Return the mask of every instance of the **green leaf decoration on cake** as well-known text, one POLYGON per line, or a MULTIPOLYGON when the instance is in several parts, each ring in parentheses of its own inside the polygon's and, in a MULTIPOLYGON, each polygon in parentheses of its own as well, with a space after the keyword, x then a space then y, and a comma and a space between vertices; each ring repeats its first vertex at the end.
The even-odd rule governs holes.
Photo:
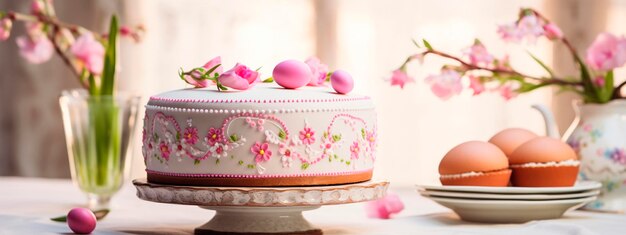
POLYGON ((341 140, 341 134, 336 134, 338 135, 332 135, 333 142, 337 142, 341 140))
POLYGON ((310 165, 311 164, 304 162, 306 163, 302 163, 301 168, 302 170, 306 170, 310 165))
POLYGON ((247 168, 251 169, 255 169, 255 165, 251 164, 249 164, 248 163, 247 168))
POLYGON ((239 139, 239 137, 235 134, 233 134, 229 136, 230 141, 233 142, 237 142, 239 139))
POLYGON ((350 165, 352 163, 349 161, 345 161, 346 165, 350 165))
POLYGON ((361 129, 361 134, 363 139, 366 139, 366 132, 364 128, 361 129))
POLYGON ((324 139, 328 138, 329 133, 326 131, 324 131, 323 134, 324 139))
POLYGON ((153 135, 153 140, 156 142, 158 138, 157 134, 155 132, 153 135))
POLYGON ((194 161, 194 165, 196 165, 200 164, 200 160, 196 159, 194 161))
POLYGON ((287 135, 285 131, 281 129, 278 134, 279 138, 283 140, 285 140, 286 136, 287 135))
POLYGON ((238 165, 243 165, 244 163, 244 161, 243 160, 239 160, 238 163, 238 165))
POLYGON ((218 164, 220 163, 220 159, 218 159, 220 158, 216 159, 215 163, 218 164))
POLYGON ((180 140, 180 132, 177 132, 176 135, 177 142, 178 141, 180 140))
POLYGON ((339 158, 337 154, 335 154, 332 156, 336 159, 338 159, 339 158))
POLYGON ((264 83, 270 83, 274 82, 274 81, 273 77, 270 77, 262 81, 264 83))

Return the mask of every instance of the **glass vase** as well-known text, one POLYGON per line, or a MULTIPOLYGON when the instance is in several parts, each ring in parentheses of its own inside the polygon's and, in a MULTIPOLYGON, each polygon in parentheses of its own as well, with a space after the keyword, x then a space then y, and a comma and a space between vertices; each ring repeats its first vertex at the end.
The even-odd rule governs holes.
POLYGON ((111 197, 120 189, 128 175, 129 161, 132 150, 132 141, 137 119, 140 101, 140 96, 125 94, 118 94, 114 96, 90 96, 86 90, 78 89, 63 92, 60 98, 60 105, 62 110, 64 127, 72 179, 75 185, 87 194, 89 208, 95 210, 108 208, 111 197))

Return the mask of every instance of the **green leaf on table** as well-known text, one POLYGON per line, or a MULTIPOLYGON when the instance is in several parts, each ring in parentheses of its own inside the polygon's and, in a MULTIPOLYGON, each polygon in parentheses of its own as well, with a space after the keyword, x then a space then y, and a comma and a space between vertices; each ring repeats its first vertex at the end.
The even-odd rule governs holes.
POLYGON ((434 50, 433 48, 427 40, 423 39, 422 41, 423 41, 425 47, 430 50, 434 50))
MULTIPOLYGON (((96 217, 97 220, 100 220, 106 217, 110 211, 109 209, 101 209, 103 210, 92 211, 96 217)), ((65 215, 66 216, 62 216, 51 218, 52 221, 59 222, 67 222, 67 216, 65 215)))
POLYGON ((113 15, 111 18, 108 38, 108 42, 106 46, 103 71, 101 76, 101 84, 100 95, 112 95, 113 93, 115 78, 116 74, 117 44, 117 33, 119 28, 117 16, 113 15))
POLYGON ((550 76, 551 77, 555 77, 554 74, 554 73, 551 68, 546 65, 546 64, 533 54, 529 51, 526 51, 528 55, 530 55, 532 59, 536 62, 543 68, 547 71, 550 76))
POLYGON ((264 83, 270 83, 274 82, 274 81, 273 77, 270 77, 262 81, 264 83))

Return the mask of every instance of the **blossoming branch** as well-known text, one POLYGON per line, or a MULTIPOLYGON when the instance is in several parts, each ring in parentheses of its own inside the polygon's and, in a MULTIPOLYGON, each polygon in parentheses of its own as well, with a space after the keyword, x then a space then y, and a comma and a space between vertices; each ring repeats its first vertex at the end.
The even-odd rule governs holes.
POLYGON ((425 82, 430 85, 432 93, 445 100, 461 93, 463 89, 463 78, 469 80, 468 84, 474 95, 479 95, 486 91, 500 92, 501 96, 508 100, 521 93, 529 92, 545 86, 556 86, 562 89, 579 93, 587 103, 605 103, 615 99, 623 99, 620 91, 626 84, 626 82, 614 86, 613 69, 623 66, 626 62, 626 37, 617 37, 609 33, 600 34, 587 50, 585 60, 582 59, 558 26, 533 9, 521 9, 518 19, 514 22, 499 26, 497 31, 500 37, 506 42, 519 43, 525 41, 533 43, 540 38, 545 38, 552 41, 561 43, 567 47, 580 73, 577 77, 560 77, 555 74, 552 69, 537 57, 529 53, 533 60, 537 62, 546 72, 546 76, 532 76, 510 67, 508 55, 498 58, 491 54, 480 40, 476 39, 472 45, 464 50, 463 56, 459 57, 434 48, 428 41, 424 40, 420 43, 413 42, 422 52, 409 56, 401 66, 393 72, 391 79, 391 85, 397 85, 403 88, 406 83, 414 82, 413 78, 408 75, 406 69, 407 64, 415 60, 423 63, 424 57, 428 55, 436 55, 456 62, 456 64, 448 64, 442 67, 441 73, 426 77, 425 82))
POLYGON ((125 26, 118 27, 116 17, 112 16, 109 32, 104 34, 96 33, 78 25, 69 24, 58 19, 51 0, 34 0, 31 4, 30 14, 0 11, 0 41, 8 41, 15 21, 24 22, 27 34, 15 38, 16 43, 19 48, 21 56, 31 63, 36 64, 47 62, 55 52, 69 68, 84 88, 89 89, 91 95, 110 95, 113 91, 115 71, 116 41, 118 35, 129 38, 136 42, 140 42, 144 29, 142 25, 132 28, 125 26))

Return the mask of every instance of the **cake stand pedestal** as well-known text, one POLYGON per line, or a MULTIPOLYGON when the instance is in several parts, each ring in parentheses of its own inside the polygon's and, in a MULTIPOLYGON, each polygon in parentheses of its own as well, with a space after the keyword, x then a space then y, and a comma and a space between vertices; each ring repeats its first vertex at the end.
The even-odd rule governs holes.
POLYGON ((303 211, 316 209, 324 205, 330 205, 362 202, 382 198, 387 193, 388 181, 370 181, 352 184, 324 186, 294 187, 219 187, 166 185, 150 183, 145 179, 137 179, 132 182, 137 189, 137 196, 141 199, 154 202, 187 205, 196 205, 202 208, 216 211, 215 216, 207 223, 195 229, 195 234, 322 234, 321 230, 308 223, 302 215, 303 211))

